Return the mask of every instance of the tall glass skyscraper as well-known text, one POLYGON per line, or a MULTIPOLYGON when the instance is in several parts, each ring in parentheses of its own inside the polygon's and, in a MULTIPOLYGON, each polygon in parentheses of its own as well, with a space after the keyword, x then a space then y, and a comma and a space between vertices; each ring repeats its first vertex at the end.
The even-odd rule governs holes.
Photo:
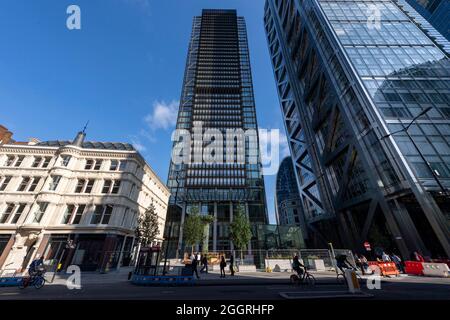
POLYGON ((400 2, 388 0, 266 0, 264 23, 281 105, 307 223, 316 230, 316 237, 362 251, 364 240, 388 250, 398 250, 405 257, 415 250, 434 255, 450 255, 449 225, 450 213, 450 58, 444 49, 448 44, 431 37, 428 31, 415 21, 400 2))
POLYGON ((307 240, 308 231, 305 222, 302 204, 298 187, 295 173, 291 157, 286 157, 281 161, 276 178, 275 203, 275 209, 277 225, 296 225, 300 227, 302 232, 303 238, 307 240))
POLYGON ((235 10, 203 10, 201 16, 194 17, 176 129, 187 131, 190 141, 189 159, 180 164, 175 162, 173 156, 170 166, 168 184, 173 196, 170 201, 172 205, 166 225, 166 233, 171 253, 185 248, 182 231, 186 215, 190 214, 193 207, 198 207, 201 214, 215 216, 215 222, 211 224, 209 250, 218 251, 233 249, 229 234, 229 225, 239 204, 243 205, 253 225, 268 223, 265 195, 258 144, 257 124, 245 21, 243 17, 238 17, 235 10), (245 139, 242 140, 226 134, 245 131, 245 139), (223 143, 219 150, 211 151, 210 146, 221 141, 223 137, 223 143), (205 161, 207 155, 215 161, 205 161), (249 132, 254 134, 252 143, 249 132), (172 235, 168 233, 172 224, 172 235))

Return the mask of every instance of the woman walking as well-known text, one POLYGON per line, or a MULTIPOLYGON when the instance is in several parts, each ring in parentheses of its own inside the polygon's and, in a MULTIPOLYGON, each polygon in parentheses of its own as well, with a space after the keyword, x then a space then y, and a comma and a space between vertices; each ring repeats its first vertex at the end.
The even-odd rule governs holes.
POLYGON ((220 270, 221 276, 219 277, 223 278, 221 277, 225 278, 225 272, 226 262, 224 256, 221 256, 220 266, 220 270))

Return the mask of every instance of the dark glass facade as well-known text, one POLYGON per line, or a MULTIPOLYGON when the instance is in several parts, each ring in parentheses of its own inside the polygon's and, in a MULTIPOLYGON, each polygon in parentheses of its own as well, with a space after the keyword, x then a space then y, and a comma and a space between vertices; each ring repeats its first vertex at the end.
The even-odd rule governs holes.
POLYGON ((302 204, 292 161, 292 157, 286 157, 281 163, 278 170, 276 179, 275 202, 277 225, 296 225, 301 228, 303 237, 307 239, 307 230, 304 217, 302 204))
POLYGON ((445 49, 449 42, 433 39, 428 30, 414 20, 412 9, 397 1, 307 0, 267 0, 264 22, 277 85, 303 204, 308 225, 315 230, 317 240, 334 242, 346 247, 362 250, 363 241, 369 241, 373 245, 400 252, 406 259, 414 249, 433 256, 450 254, 449 228, 450 146, 450 118, 448 112, 450 101, 450 59, 445 49), (379 25, 371 24, 374 5, 381 12, 379 25))
POLYGON ((203 10, 202 15, 194 18, 184 79, 183 89, 177 121, 177 130, 186 129, 192 137, 191 151, 191 161, 180 164, 171 162, 169 173, 168 185, 172 192, 171 202, 173 210, 176 203, 180 209, 169 213, 166 229, 166 235, 169 240, 170 252, 184 250, 182 227, 186 214, 190 214, 192 206, 198 207, 201 214, 216 216, 215 222, 211 225, 209 250, 219 251, 233 249, 229 237, 229 225, 238 204, 243 204, 252 224, 264 224, 268 221, 266 207, 264 185, 261 170, 259 150, 250 150, 251 145, 248 137, 243 140, 237 139, 231 148, 227 143, 227 133, 231 130, 255 131, 257 140, 257 125, 245 21, 243 17, 238 17, 235 10, 203 10), (217 141, 217 137, 212 138, 210 132, 219 132, 224 140, 220 161, 209 162, 195 156, 208 150, 208 143, 217 141), (169 238, 167 232, 172 221, 174 225, 173 233, 169 238), (201 136, 208 142, 195 140, 201 136))

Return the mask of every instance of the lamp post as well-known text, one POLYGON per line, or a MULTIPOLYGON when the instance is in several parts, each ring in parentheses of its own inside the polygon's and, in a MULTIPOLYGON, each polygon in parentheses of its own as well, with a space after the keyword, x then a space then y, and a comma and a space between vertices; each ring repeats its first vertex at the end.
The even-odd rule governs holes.
POLYGON ((441 191, 443 195, 447 195, 447 191, 440 181, 434 170, 432 168, 419 148, 413 139, 410 135, 408 131, 409 128, 414 124, 417 119, 429 112, 432 108, 431 106, 422 111, 412 119, 410 123, 405 127, 402 122, 402 129, 393 132, 382 137, 381 139, 384 139, 388 137, 401 132, 405 132, 407 136, 411 141, 413 145, 417 151, 420 157, 423 161, 431 173, 433 178, 436 182, 441 190, 441 191))

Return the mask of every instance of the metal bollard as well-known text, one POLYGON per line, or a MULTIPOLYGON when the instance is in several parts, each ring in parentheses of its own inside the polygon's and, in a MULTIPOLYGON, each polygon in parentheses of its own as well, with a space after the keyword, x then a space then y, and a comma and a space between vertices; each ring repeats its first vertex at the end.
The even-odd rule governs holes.
POLYGON ((353 293, 352 294, 360 292, 360 285, 358 280, 356 276, 356 272, 353 270, 349 270, 349 269, 345 271, 345 276, 347 283, 349 293, 353 293))

